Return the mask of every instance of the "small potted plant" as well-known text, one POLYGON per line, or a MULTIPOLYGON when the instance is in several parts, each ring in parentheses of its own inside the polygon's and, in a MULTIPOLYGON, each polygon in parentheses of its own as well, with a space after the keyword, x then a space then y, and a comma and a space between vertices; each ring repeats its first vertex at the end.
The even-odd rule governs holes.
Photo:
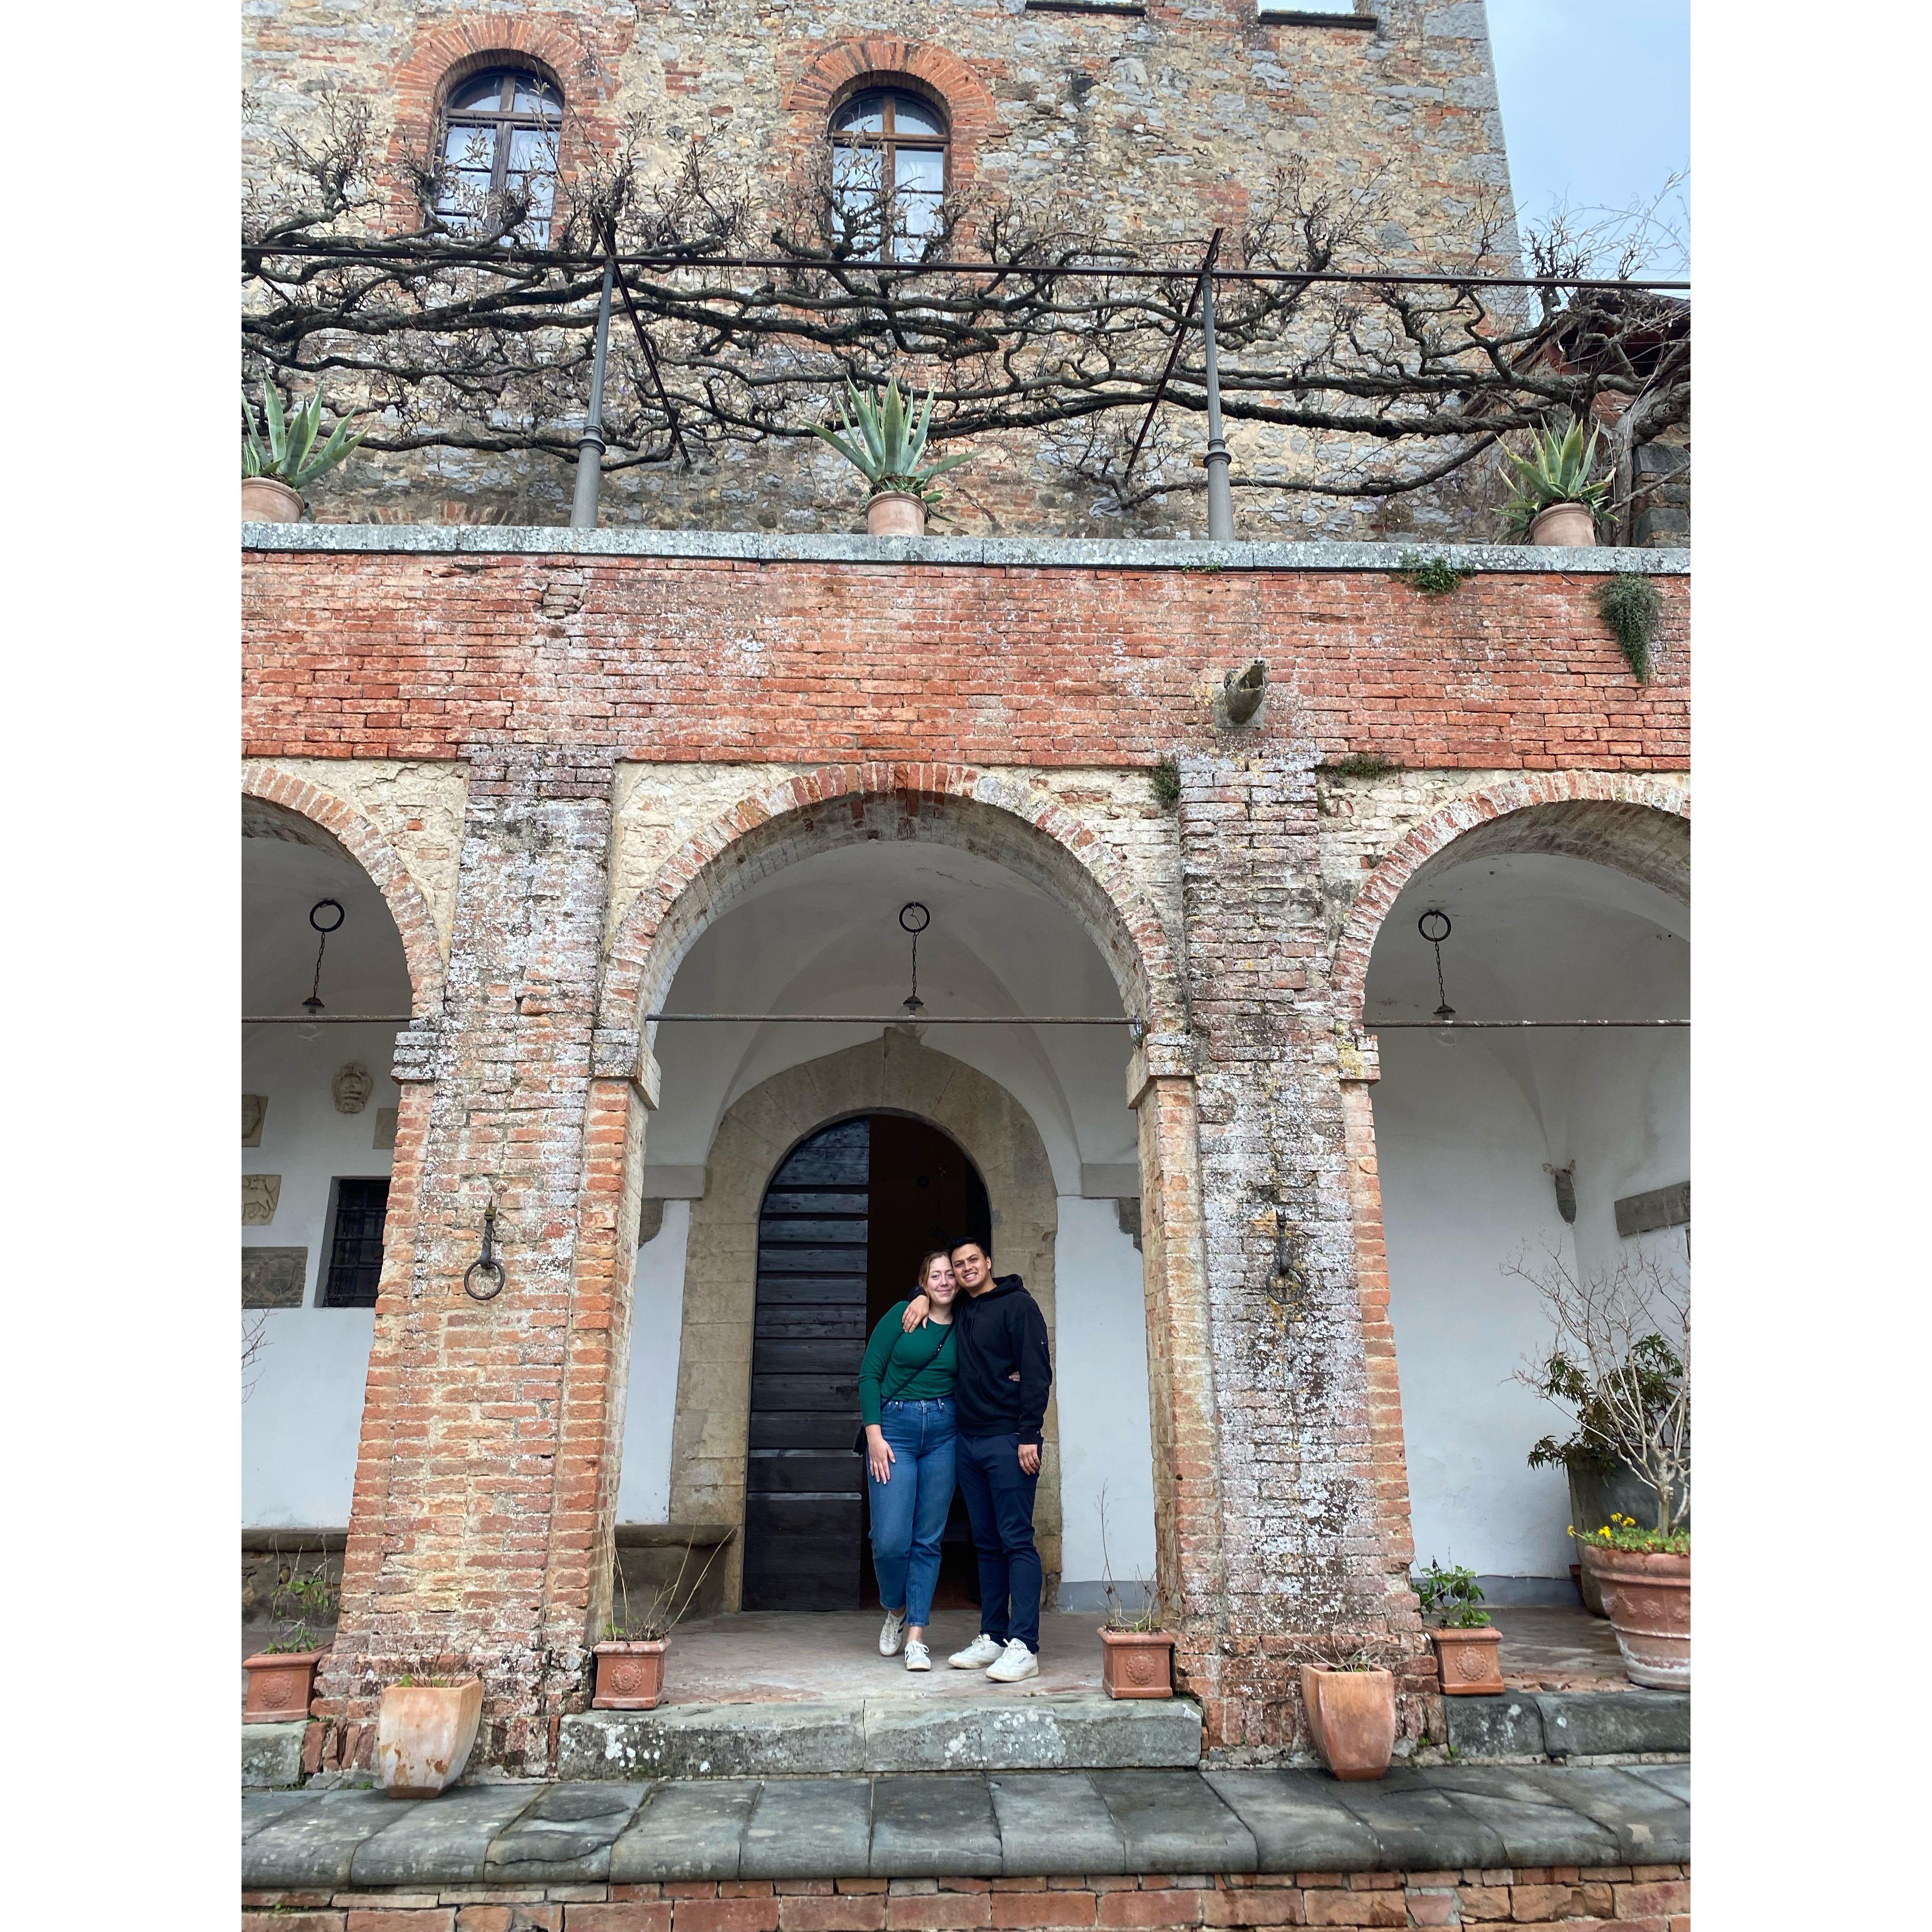
POLYGON ((1340 1780, 1363 1781, 1378 1779, 1386 1774, 1393 1751, 1397 1722, 1394 1673, 1376 1663, 1367 1644, 1352 1645, 1346 1636, 1338 1634, 1332 1642, 1317 1646, 1316 1656, 1299 1665, 1300 1688, 1311 1739, 1323 1762, 1340 1780))
POLYGON ((1504 449, 1513 493, 1504 513, 1508 533, 1512 541, 1542 546, 1593 547, 1596 542, 1596 520, 1603 514, 1611 483, 1608 476, 1592 480, 1598 449, 1598 431, 1592 427, 1586 439, 1582 423, 1575 421, 1561 434, 1552 426, 1532 432, 1529 452, 1525 456, 1504 449))
POLYGON ((657 1594, 640 1615, 632 1616, 620 1560, 614 1564, 615 1581, 623 1613, 608 1624, 604 1640, 595 1645, 596 1672, 592 1708, 649 1711, 662 1702, 665 1654, 671 1633, 688 1611, 722 1544, 716 1544, 687 1592, 682 1588, 693 1550, 687 1542, 676 1576, 657 1594))
POLYGON ((244 1723, 290 1722, 308 1718, 316 1670, 328 1646, 319 1644, 310 1622, 325 1622, 333 1617, 340 1599, 338 1588, 327 1574, 325 1558, 310 1570, 303 1571, 298 1558, 292 1570, 279 1578, 271 1599, 271 1612, 286 1605, 294 1613, 284 1617, 277 1637, 262 1650, 243 1660, 248 1676, 243 1715, 244 1723))
POLYGON ((264 382, 262 396, 266 432, 260 431, 253 410, 244 398, 244 423, 242 502, 242 520, 298 522, 306 507, 300 491, 310 482, 342 460, 358 446, 367 431, 350 434, 350 418, 341 418, 318 450, 322 404, 319 388, 290 416, 286 415, 273 384, 264 382))
POLYGON ((1690 1689, 1690 1315, 1688 1286, 1674 1262, 1642 1247, 1620 1254, 1612 1266, 1584 1275, 1572 1272, 1557 1254, 1534 1272, 1518 1261, 1507 1268, 1534 1283, 1556 1332, 1546 1358, 1518 1372, 1520 1381, 1568 1408, 1609 1452, 1636 1472, 1654 1499, 1654 1522, 1646 1528, 1619 1510, 1594 1529, 1571 1523, 1583 1570, 1599 1592, 1631 1681, 1652 1688, 1690 1689))
POLYGON ((1481 1606, 1484 1595, 1472 1570, 1462 1566, 1445 1568, 1434 1561, 1416 1580, 1415 1586, 1424 1616, 1436 1620, 1428 1633, 1436 1651, 1443 1694, 1451 1696, 1500 1694, 1506 1690, 1498 1665, 1501 1633, 1493 1628, 1490 1613, 1481 1606))
POLYGON ((867 530, 870 535, 923 536, 928 516, 940 500, 932 483, 939 475, 969 460, 969 452, 962 452, 931 464, 923 462, 934 398, 930 388, 915 422, 910 400, 901 392, 895 374, 875 398, 862 394, 848 380, 838 405, 842 433, 816 424, 812 431, 845 458, 865 476, 871 490, 867 510, 867 530))
POLYGON ((483 1688, 480 1677, 404 1676, 383 1690, 378 1711, 376 1759, 379 1780, 388 1797, 400 1799, 434 1797, 460 1778, 466 1766, 479 1729, 483 1688))

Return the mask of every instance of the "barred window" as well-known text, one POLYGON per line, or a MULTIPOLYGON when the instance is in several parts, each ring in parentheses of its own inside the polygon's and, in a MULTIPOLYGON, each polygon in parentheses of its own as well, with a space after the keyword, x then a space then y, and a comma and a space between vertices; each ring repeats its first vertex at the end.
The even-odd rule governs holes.
POLYGON ((389 1179, 380 1178, 338 1179, 334 1184, 334 1200, 331 1236, 320 1306, 329 1307, 374 1307, 381 1270, 389 1179))
POLYGON ((452 88, 445 105, 436 212, 459 232, 493 230, 521 209, 522 218, 512 224, 506 238, 546 246, 554 211, 562 104, 558 89, 532 70, 500 68, 472 76, 452 88))
POLYGON ((948 135, 944 111, 937 103, 904 89, 868 89, 856 94, 836 112, 830 123, 833 194, 845 237, 863 258, 889 260, 917 256, 925 240, 939 230, 946 186, 948 135))

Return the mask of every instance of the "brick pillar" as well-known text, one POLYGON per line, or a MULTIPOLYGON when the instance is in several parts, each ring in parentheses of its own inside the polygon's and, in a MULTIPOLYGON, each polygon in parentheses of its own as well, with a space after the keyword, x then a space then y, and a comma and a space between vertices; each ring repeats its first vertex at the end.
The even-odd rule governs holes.
POLYGON ((1178 1637, 1175 1664, 1180 1686, 1202 1700, 1208 1743, 1221 1743, 1223 1714, 1219 1689, 1223 1583, 1214 1388, 1209 1348, 1192 1039, 1183 1034, 1154 1034, 1134 1052, 1127 1072, 1127 1100, 1137 1112, 1143 1186, 1142 1236, 1154 1490, 1156 1582, 1178 1637))
POLYGON ((601 1608, 598 1544, 608 1544, 612 1441, 622 1428, 622 1375, 631 1258, 616 1232, 640 1117, 628 1078, 593 1078, 593 1025, 607 896, 612 772, 608 759, 554 748, 513 746, 481 752, 471 766, 448 987, 442 1015, 398 1040, 398 1071, 404 1085, 391 1210, 346 1559, 342 1617, 317 1713, 338 1726, 367 1723, 383 1686, 402 1674, 478 1672, 486 1687, 480 1760, 536 1774, 550 1765, 551 1720, 579 1694, 592 1618, 601 1608), (507 1283, 494 1300, 472 1300, 463 1286, 494 1195, 507 1283))
MULTIPOLYGON (((1310 1641, 1342 1631, 1384 1640, 1406 1660, 1426 1649, 1406 1576, 1408 1538, 1378 1486, 1377 1404, 1394 1394, 1382 1300, 1373 1371, 1358 1268, 1357 1220, 1335 1029, 1328 995, 1312 745, 1258 740, 1255 751, 1184 758, 1179 812, 1189 992, 1198 1047, 1199 1136, 1226 1582, 1222 1681, 1229 1745, 1278 1749, 1293 1744, 1300 1724, 1295 1668, 1310 1641)), ((1413 1696, 1405 1700, 1404 1726, 1412 1732, 1424 1714, 1413 1696)))

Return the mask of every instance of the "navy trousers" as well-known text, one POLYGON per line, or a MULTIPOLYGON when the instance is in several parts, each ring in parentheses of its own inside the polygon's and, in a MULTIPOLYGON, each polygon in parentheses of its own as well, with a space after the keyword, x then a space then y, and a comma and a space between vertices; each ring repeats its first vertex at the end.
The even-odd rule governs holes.
POLYGON ((964 1500, 976 1550, 980 1588, 980 1630, 1001 1644, 1015 1637, 1038 1654, 1042 1570, 1034 1538, 1033 1517, 1038 1477, 1025 1475, 1019 1468, 1016 1434, 988 1437, 958 1438, 956 1463, 958 1486, 964 1500))

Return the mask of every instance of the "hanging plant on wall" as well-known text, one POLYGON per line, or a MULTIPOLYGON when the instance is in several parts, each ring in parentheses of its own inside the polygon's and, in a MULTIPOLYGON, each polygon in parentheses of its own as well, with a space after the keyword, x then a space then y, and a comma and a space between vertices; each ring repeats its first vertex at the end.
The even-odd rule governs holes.
POLYGON ((1623 656, 1638 681, 1648 682, 1652 675, 1654 644, 1661 618, 1661 600, 1650 578, 1640 572, 1618 572, 1599 586, 1596 598, 1598 613, 1618 639, 1623 656))

